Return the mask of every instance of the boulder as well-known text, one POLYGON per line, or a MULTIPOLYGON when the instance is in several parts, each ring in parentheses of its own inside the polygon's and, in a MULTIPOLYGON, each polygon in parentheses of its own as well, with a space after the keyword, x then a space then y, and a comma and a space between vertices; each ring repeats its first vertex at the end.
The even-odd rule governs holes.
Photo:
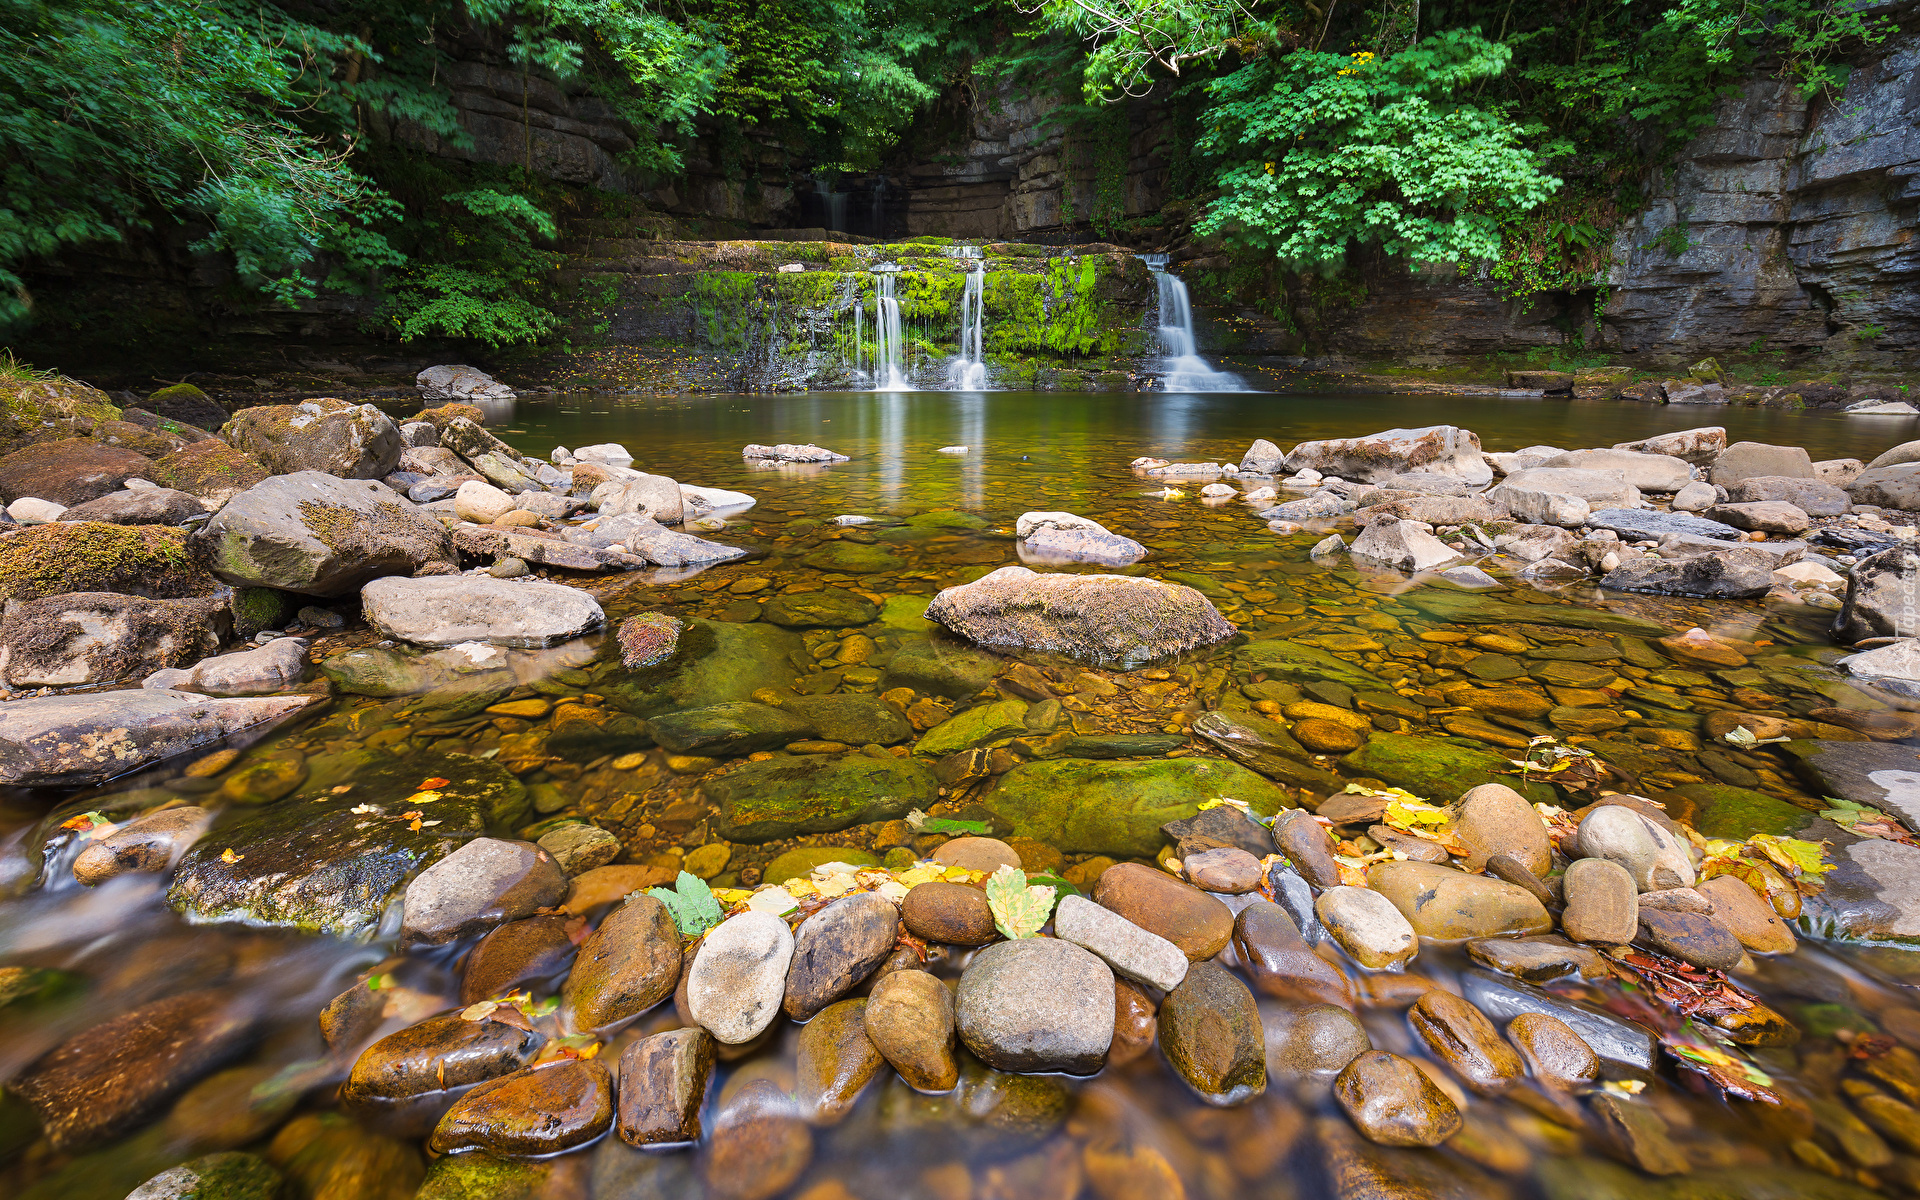
POLYGON ((207 506, 190 494, 170 488, 151 487, 113 492, 67 509, 58 518, 64 521, 92 521, 121 525, 177 525, 208 512, 207 506))
POLYGON ((216 741, 244 729, 294 713, 316 700, 311 695, 244 699, 216 699, 174 691, 135 689, 75 695, 54 695, 17 700, 0 707, 0 784, 71 787, 109 779, 216 741))
POLYGON ((1115 1022, 1114 977, 1107 965, 1089 951, 1057 938, 1032 938, 996 943, 976 953, 962 975, 955 999, 956 1023, 961 1040, 974 1055, 998 1070, 1016 1072, 1062 1071, 1082 1075, 1099 1071, 1113 1038, 1115 1022))
POLYGON ((213 817, 205 808, 191 806, 163 810, 125 823, 103 839, 88 843, 73 860, 74 879, 84 886, 92 887, 125 873, 164 872, 205 832, 213 817))
POLYGON ((1292 473, 1307 469, 1346 479, 1378 483, 1394 475, 1414 471, 1455 476, 1470 486, 1483 486, 1493 481, 1492 467, 1486 462, 1477 434, 1447 424, 1410 429, 1391 429, 1367 437, 1301 442, 1288 454, 1281 465, 1292 473))
POLYGON ((271 405, 239 410, 222 430, 226 440, 236 449, 252 455, 275 474, 315 471, 350 479, 379 479, 396 469, 404 445, 395 422, 373 405, 323 398, 292 405, 271 405))
POLYGON ((154 461, 145 477, 159 485, 192 495, 211 509, 217 509, 237 494, 270 477, 271 473, 255 458, 221 441, 214 440, 196 443, 154 461))
POLYGON ((1593 509, 1612 507, 1637 508, 1642 502, 1639 490, 1628 482, 1624 471, 1549 467, 1531 468, 1509 474, 1498 488, 1489 493, 1489 499, 1498 506, 1504 504, 1505 496, 1513 492, 1543 492, 1582 498, 1593 509))
POLYGON ((460 484, 453 497, 453 511, 459 518, 481 524, 491 524, 517 507, 513 496, 485 481, 469 479, 460 484))
POLYGON ((1101 529, 1066 529, 1046 525, 1037 529, 1018 546, 1022 561, 1043 563, 1086 562, 1112 566, 1127 566, 1147 557, 1147 548, 1137 542, 1101 529))
POLYGON ((28 496, 71 507, 123 489, 126 479, 146 477, 154 461, 136 452, 85 439, 71 439, 41 443, 0 457, 0 502, 9 503, 28 496))
POLYGON ((746 550, 667 529, 650 519, 642 518, 643 522, 629 536, 625 544, 630 553, 662 567, 682 567, 724 561, 745 556, 746 550))
POLYGON ((1247 802, 1254 811, 1266 816, 1293 805, 1285 790, 1241 765, 1209 757, 1130 762, 1060 759, 1026 762, 1004 773, 983 803, 1011 826, 1015 836, 1032 838, 1067 853, 1149 858, 1163 843, 1162 824, 1195 816, 1203 802, 1224 794, 1247 802))
POLYGON ((1602 578, 1599 584, 1606 589, 1674 595, 1728 598, 1751 598, 1765 595, 1773 585, 1771 575, 1779 564, 1777 556, 1758 549, 1741 546, 1732 549, 1672 558, 1649 556, 1622 562, 1602 578))
POLYGON ((1902 443, 1884 451, 1866 464, 1867 469, 1872 469, 1920 461, 1920 439, 1902 443))
POLYGON ((1708 466, 1727 446, 1725 427, 1701 427, 1664 434, 1638 441, 1615 444, 1612 449, 1676 457, 1694 465, 1708 466))
POLYGON ((1866 468, 1866 464, 1859 459, 1848 458, 1818 461, 1813 464, 1816 480, 1843 489, 1857 478, 1866 468))
POLYGON ((1382 490, 1361 497, 1370 501, 1367 506, 1355 511, 1355 520, 1362 525, 1371 524, 1382 518, 1394 518, 1432 525, 1457 525, 1498 519, 1500 515, 1485 497, 1390 493, 1396 498, 1376 501, 1371 497, 1390 495, 1382 490))
POLYGON ((629 472, 617 480, 598 486, 591 495, 590 501, 598 511, 608 516, 632 513, 643 514, 663 523, 676 524, 683 520, 684 503, 679 484, 666 476, 629 472))
POLYGON ((1285 455, 1276 444, 1265 439, 1256 439, 1245 453, 1240 464, 1240 469, 1244 472, 1265 475, 1277 474, 1284 466, 1285 455))
POLYGON ((1920 511, 1920 461, 1911 461, 1887 466, 1870 467, 1844 488, 1854 504, 1872 506, 1903 511, 1920 511))
POLYGON ((1232 637, 1236 631, 1203 595, 1191 588, 1141 577, 1105 575, 1038 574, 1024 567, 1008 565, 976 581, 940 591, 924 616, 980 644, 1036 651, 1053 651, 1091 662, 1136 665, 1232 637))
POLYGON ((1786 501, 1767 500, 1754 502, 1720 504, 1706 510, 1704 515, 1707 519, 1719 521, 1739 529, 1776 534, 1801 534, 1811 527, 1811 520, 1806 512, 1786 501))
POLYGON ((384 484, 371 480, 348 480, 311 470, 271 478, 237 495, 195 535, 220 580, 239 586, 264 586, 316 596, 342 596, 382 576, 453 571, 453 550, 444 527, 384 484))
POLYGON ((62 523, 0 533, 0 603, 86 592, 109 592, 166 599, 207 595, 219 586, 190 554, 181 531, 158 527, 127 527, 98 523, 62 523))
POLYGON ((1717 489, 1712 485, 1703 481, 1696 481, 1688 484, 1675 494, 1671 502, 1671 509, 1676 512, 1701 512, 1717 503, 1717 489))
POLYGON ((1920 587, 1920 539, 1892 546, 1860 560, 1848 572, 1848 586, 1842 610, 1832 625, 1834 638, 1852 643, 1870 637, 1920 637, 1920 612, 1916 612, 1913 598, 1920 587))
POLYGON ((578 462, 586 462, 630 469, 635 460, 633 454, 623 445, 610 442, 584 446, 571 452, 571 457, 578 462))
POLYGON ((475 641, 510 647, 540 647, 574 639, 601 627, 605 616, 599 604, 586 591, 535 578, 499 579, 484 575, 456 575, 421 578, 388 577, 368 582, 360 592, 366 622, 383 635, 423 646, 446 646, 475 641))
POLYGON ((742 451, 743 458, 757 464, 800 463, 825 463, 849 461, 848 456, 841 455, 812 444, 793 444, 784 443, 775 445, 747 444, 742 451))
POLYGON ((1722 523, 1682 513, 1665 513, 1643 509, 1614 508, 1598 510, 1588 520, 1592 528, 1614 530, 1626 540, 1663 540, 1673 535, 1738 542, 1741 531, 1722 523))
POLYGON ((437 365, 419 372, 415 380, 423 402, 431 403, 452 401, 471 404, 480 401, 514 400, 517 396, 511 388, 496 381, 487 373, 468 365, 437 365))
POLYGON ((9 603, 0 619, 0 683, 16 688, 77 686, 137 678, 165 668, 184 667, 217 650, 223 632, 231 626, 224 598, 158 600, 103 592, 81 592, 9 603))
POLYGON ((1353 541, 1349 552, 1355 557, 1369 560, 1402 571, 1414 572, 1430 570, 1456 561, 1462 556, 1437 539, 1428 527, 1418 522, 1389 519, 1369 524, 1353 541))
POLYGON ((1591 506, 1586 499, 1570 493, 1520 485, 1504 484, 1490 492, 1490 503, 1498 503, 1514 520, 1531 525, 1565 528, 1578 528, 1585 525, 1591 514, 1591 506))
POLYGON ((1739 442, 1733 444, 1714 459, 1708 480, 1715 485, 1729 487, 1746 479, 1761 476, 1813 479, 1815 475, 1810 457, 1804 448, 1795 446, 1777 446, 1754 442, 1739 442))
POLYGON ((482 837, 473 839, 420 873, 406 886, 401 933, 403 940, 438 946, 503 923, 531 916, 536 910, 555 906, 567 895, 568 881, 551 856, 531 843, 482 837))
POLYGON ((1728 486, 1728 501, 1732 503, 1779 502, 1789 503, 1811 516, 1837 516, 1851 511, 1851 500, 1844 488, 1826 480, 1789 477, 1754 476, 1728 486))
POLYGON ((889 758, 882 760, 859 755, 840 758, 806 755, 737 764, 723 775, 709 776, 702 784, 702 796, 717 807, 714 831, 732 841, 754 843, 812 833, 834 832, 854 825, 901 818, 914 808, 926 809, 938 800, 939 785, 931 767, 919 762, 889 758))
POLYGON ((1572 469, 1607 472, 1620 471, 1628 484, 1644 492, 1674 493, 1693 480, 1689 462, 1677 456, 1617 449, 1589 449, 1569 452, 1547 460, 1541 466, 1548 469, 1572 469))
POLYGON ((187 679, 174 686, 217 696, 265 695, 291 690, 305 679, 309 668, 307 640, 282 636, 256 648, 205 659, 187 674, 187 679))

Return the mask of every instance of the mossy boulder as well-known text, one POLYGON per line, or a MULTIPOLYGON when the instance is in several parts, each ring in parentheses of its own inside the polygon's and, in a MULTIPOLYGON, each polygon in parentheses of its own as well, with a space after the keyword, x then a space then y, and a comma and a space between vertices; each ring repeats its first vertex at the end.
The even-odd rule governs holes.
POLYGON ((212 508, 220 507, 237 494, 267 479, 271 474, 257 459, 217 439, 195 443, 154 461, 149 479, 162 486, 187 493, 212 508))
POLYGON ((382 754, 328 764, 308 763, 307 789, 294 798, 259 810, 214 830, 180 861, 167 902, 192 921, 232 921, 350 937, 370 936, 388 905, 414 876, 472 838, 490 832, 510 835, 527 817, 530 806, 525 788, 503 766, 471 756, 428 752, 397 759, 382 754), (446 781, 428 789, 420 785, 435 779, 446 781))
POLYGON ((164 668, 187 667, 216 652, 228 624, 225 601, 218 597, 160 600, 103 592, 82 592, 11 602, 0 617, 0 681, 16 687, 69 686, 138 679, 164 668))
POLYGON ((1025 725, 1026 703, 1018 700, 1002 700, 968 709, 931 728, 914 746, 917 755, 937 758, 1000 740, 1024 735, 1029 731, 1025 725))
POLYGON ((1284 790, 1241 765, 1220 759, 1194 758, 1134 762, 1073 759, 1042 760, 1019 765, 1005 773, 983 803, 1013 827, 1013 836, 1032 838, 1068 853, 1102 854, 1120 858, 1150 858, 1164 842, 1161 825, 1195 816, 1202 802, 1223 797, 1244 801, 1256 812, 1267 816, 1294 804, 1284 790))
POLYGON ((879 616, 879 606, 862 596, 842 588, 827 588, 818 591, 779 595, 763 604, 761 619, 782 626, 797 627, 842 628, 869 624, 879 616))
POLYGON ((228 418, 227 410, 194 385, 182 383, 159 389, 148 396, 141 404, 141 408, 162 418, 205 430, 218 430, 228 418))
POLYGON ((835 540, 819 547, 801 559, 802 564, 820 571, 853 574, 875 574, 903 569, 908 563, 882 546, 861 544, 842 540, 835 540))
POLYGON ((394 420, 370 404, 353 404, 339 399, 323 398, 292 405, 259 406, 238 411, 220 432, 234 448, 254 455, 275 474, 317 471, 348 479, 378 479, 396 470, 404 445, 394 420))
POLYGON ((204 596, 216 590, 217 583, 191 554, 183 531, 159 526, 125 526, 96 522, 38 526, 0 535, 0 602, 32 599, 78 592, 111 592, 162 599, 204 596))
POLYGON ((127 1195, 127 1200, 277 1200, 282 1194, 284 1179, 269 1163, 255 1155, 237 1152, 222 1152, 192 1160, 158 1174, 127 1195))
POLYGON ((989 523, 985 518, 976 515, 953 510, 941 509, 915 515, 906 519, 905 524, 908 528, 942 531, 955 530, 976 530, 985 529, 989 523))
POLYGON ((98 422, 121 419, 122 411, 103 391, 71 380, 55 379, 0 386, 0 454, 10 453, 29 445, 89 435, 98 422))
POLYGON ((1673 816, 1688 821, 1702 836, 1742 841, 1756 834, 1783 835, 1793 833, 1812 820, 1814 814, 1776 797, 1755 790, 1714 783, 1701 783, 1672 789, 1660 798, 1673 816))
POLYGON ((725 773, 702 782, 702 794, 718 808, 715 831, 730 841, 756 843, 804 834, 833 832, 855 825, 904 817, 911 809, 929 807, 938 800, 938 785, 931 767, 906 759, 881 759, 860 755, 836 758, 820 755, 744 763, 725 773))
POLYGON ((338 691, 349 694, 384 698, 417 694, 446 679, 449 673, 432 663, 389 647, 369 646, 345 651, 321 662, 318 667, 338 691))
POLYGON ((558 1159, 530 1161, 501 1159, 483 1152, 443 1155, 432 1162, 414 1200, 541 1200, 549 1195, 549 1180, 560 1167, 558 1159))
POLYGON ((1506 755, 1462 745, 1452 740, 1414 735, 1376 733, 1361 747, 1341 759, 1341 767, 1349 774, 1376 778, 1436 804, 1451 804, 1470 789, 1486 782, 1507 785, 1535 804, 1557 802, 1557 792, 1545 783, 1521 781, 1506 755))
POLYGON ((375 579, 391 575, 442 574, 455 571, 455 554, 444 527, 384 484, 373 480, 346 480, 318 471, 302 471, 265 480, 231 499, 195 536, 217 578, 235 586, 256 586, 326 597, 348 594, 375 579))
POLYGON ((801 696, 783 701, 782 708, 809 722, 817 736, 823 739, 853 745, 877 744, 894 745, 912 736, 912 726, 899 712, 876 696, 861 694, 835 694, 818 696, 801 696))
POLYGON ((672 710, 751 700, 757 690, 786 691, 799 675, 795 657, 805 658, 804 642, 790 630, 757 622, 748 624, 694 620, 686 623, 671 657, 652 667, 629 670, 615 657, 597 667, 594 690, 606 694, 614 705, 634 714, 647 717, 672 710))
POLYGON ((929 633, 938 628, 936 624, 925 619, 924 614, 933 599, 929 596, 897 595, 887 597, 882 605, 879 620, 888 627, 914 633, 929 633))
POLYGON ((1358 666, 1325 650, 1284 639, 1251 642, 1234 652, 1234 666, 1237 671, 1264 673, 1270 680, 1338 683, 1357 690, 1386 691, 1384 682, 1358 666))
POLYGON ((734 755, 773 749, 813 735, 811 724, 793 713, 761 703, 746 700, 658 714, 649 720, 653 739, 670 751, 681 754, 734 755))
POLYGON ((974 695, 987 686, 998 672, 1002 660, 990 653, 942 636, 904 642, 889 662, 886 686, 890 688, 905 686, 922 692, 958 699, 974 695))
POLYGON ((9 502, 24 497, 35 497, 71 507, 121 490, 127 478, 145 477, 153 467, 152 459, 132 450, 87 439, 66 439, 31 446, 0 457, 0 501, 9 502))

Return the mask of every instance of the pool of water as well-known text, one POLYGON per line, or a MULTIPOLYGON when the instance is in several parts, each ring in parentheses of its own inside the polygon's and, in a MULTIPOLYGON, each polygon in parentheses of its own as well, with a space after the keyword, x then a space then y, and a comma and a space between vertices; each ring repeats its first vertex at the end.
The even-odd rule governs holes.
MULTIPOLYGON (((1491 619, 1458 608, 1458 592, 1308 557, 1320 534, 1274 535, 1241 501, 1147 495, 1163 487, 1126 469, 1136 455, 1233 462, 1257 436, 1281 443, 1446 422, 1475 430, 1488 450, 1602 445, 1710 422, 1733 439, 1804 445, 1815 459, 1871 456, 1915 435, 1912 421, 1475 397, 821 393, 660 399, 578 395, 521 402, 492 414, 493 429, 528 454, 616 440, 648 470, 757 497, 707 536, 751 549, 752 557, 698 572, 643 572, 588 581, 614 624, 635 612, 664 611, 712 632, 722 650, 666 707, 619 665, 606 638, 396 695, 339 694, 325 711, 218 758, 181 762, 73 795, 0 795, 0 881, 0 1078, 123 1014, 173 1000, 227 1013, 246 1028, 206 1061, 177 1062, 145 1046, 125 1063, 125 1092, 146 1098, 95 1138, 56 1148, 17 1096, 0 1097, 0 1193, 43 1200, 114 1200, 159 1170, 212 1151, 250 1150, 277 1164, 302 1200, 425 1196, 771 1197, 715 1163, 712 1147, 643 1154, 610 1137, 559 1158, 508 1169, 429 1157, 417 1128, 343 1111, 337 1091, 364 1040, 330 1050, 317 1016, 360 978, 385 980, 382 1033, 459 1005, 464 943, 406 954, 378 932, 364 940, 182 923, 166 906, 159 876, 127 875, 93 891, 73 883, 71 816, 97 811, 118 819, 184 801, 219 809, 222 829, 263 810, 251 767, 278 763, 300 781, 267 806, 323 808, 337 792, 452 755, 475 756, 514 776, 531 801, 521 832, 572 817, 597 823, 622 839, 621 861, 675 872, 704 850, 716 886, 752 887, 780 854, 801 847, 909 861, 935 844, 888 820, 811 833, 729 841, 704 785, 740 767, 740 756, 672 756, 642 740, 577 733, 591 714, 645 706, 646 715, 754 695, 879 697, 922 731, 982 700, 982 691, 903 684, 900 663, 942 641, 915 614, 928 596, 1021 558, 1009 528, 1028 509, 1077 511, 1151 548, 1139 571, 1199 587, 1249 639, 1128 671, 1033 657, 1054 698, 1028 708, 1032 736, 994 751, 988 776, 955 784, 934 813, 991 820, 994 779, 1069 745, 1119 747, 1118 735, 1161 739, 1149 756, 1220 758, 1192 727, 1209 713, 1260 721, 1303 703, 1345 709, 1358 741, 1427 737, 1464 751, 1515 758, 1539 735, 1591 751, 1614 773, 1558 797, 1570 809, 1611 788, 1662 797, 1677 817, 1729 821, 1726 788, 1798 811, 1822 808, 1773 747, 1721 748, 1706 730, 1715 712, 1754 711, 1796 720, 1825 707, 1868 704, 1828 667, 1822 613, 1802 608, 1605 595, 1584 584, 1543 591, 1510 581, 1491 619), (1320 650, 1377 682, 1376 693, 1262 668, 1245 647, 1282 640, 1320 650), (873 608, 863 625, 774 624, 781 599, 826 589, 873 608), (811 441, 851 457, 831 466, 749 467, 742 444, 811 441), (1729 639, 1740 666, 1671 660, 1656 636, 1696 626, 1729 639), (830 524, 841 513, 874 517, 867 527, 830 524)), ((1372 974, 1323 946, 1354 984, 1359 1022, 1375 1047, 1429 1061, 1464 1108, 1465 1129, 1439 1150, 1388 1149, 1358 1139, 1319 1074, 1284 1072, 1312 1056, 1297 1045, 1258 1101, 1228 1110, 1202 1104, 1151 1049, 1090 1078, 1001 1075, 969 1060, 954 1094, 924 1098, 883 1069, 842 1122, 811 1129, 806 1167, 782 1194, 807 1200, 1320 1197, 1843 1196, 1911 1191, 1920 1181, 1917 1076, 1886 1046, 1920 1032, 1915 956, 1810 941, 1739 980, 1795 1030, 1730 1053, 1771 1083, 1747 1100, 1662 1056, 1651 1070, 1608 1069, 1635 1125, 1608 1124, 1597 1109, 1462 1093, 1407 1022, 1414 983, 1464 991, 1480 965, 1454 947, 1424 949, 1405 974, 1372 974), (1860 1085, 1892 1093, 1862 1108, 1860 1085)), ((1700 1035, 1617 979, 1559 979, 1549 993, 1635 1022, 1665 1045, 1695 1044, 1700 1035)), ((753 1081, 795 1088, 798 1025, 720 1063, 706 1123, 753 1081)), ((1266 765, 1311 806, 1367 772, 1324 758, 1266 765)), ((1022 842, 1035 867, 1082 879, 1100 854, 1022 842)), ((773 757, 891 755, 851 731, 773 757)), ((613 1063, 629 1039, 679 1024, 671 1001, 613 1037, 602 1058, 613 1063)), ((1296 1005, 1262 998, 1270 1046, 1281 1045, 1296 1005)), ((322 643, 327 654, 374 647, 375 636, 353 628, 322 643)), ((951 978, 963 955, 931 963, 951 978)))

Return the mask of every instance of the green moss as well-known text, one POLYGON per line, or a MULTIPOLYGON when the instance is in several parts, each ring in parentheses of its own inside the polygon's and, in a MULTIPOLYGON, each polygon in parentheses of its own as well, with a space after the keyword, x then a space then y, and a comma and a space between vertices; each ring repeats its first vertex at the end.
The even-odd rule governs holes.
POLYGON ((211 402, 210 398, 200 389, 190 384, 182 383, 158 389, 148 397, 149 402, 161 402, 187 399, 211 402))
POLYGON ((114 592, 164 599, 204 595, 213 590, 214 580, 189 552, 183 531, 160 526, 125 526, 94 522, 39 526, 0 536, 0 600, 23 600, 83 591, 114 592))
POLYGON ((1068 853, 1104 854, 1119 857, 1151 857, 1164 842, 1161 824, 1194 816, 1203 802, 1223 795, 1247 802, 1254 811, 1267 816, 1293 804, 1283 789, 1244 767, 1222 759, 1198 758, 1129 762, 1064 759, 1027 762, 1005 773, 983 803, 1012 826, 1014 835, 1033 838, 1068 853))
POLYGON ((235 589, 231 605, 235 637, 248 638, 262 629, 276 628, 286 610, 286 595, 276 589, 263 587, 241 587, 235 589))
POLYGON ((1531 803, 1557 803, 1557 793, 1550 785, 1518 779, 1506 755, 1458 744, 1449 739, 1412 735, 1376 733, 1363 746, 1341 759, 1342 770, 1348 774, 1376 778, 1437 804, 1450 804, 1471 788, 1484 783, 1501 783, 1516 790, 1531 803))
POLYGON ((1796 831, 1812 819, 1812 814, 1785 801, 1758 791, 1722 784, 1693 784, 1674 789, 1661 799, 1675 810, 1672 798, 1683 798, 1692 804, 1691 825, 1705 837, 1743 840, 1760 833, 1783 835, 1796 831))
POLYGON ((702 785, 702 794, 718 807, 715 831, 732 841, 756 843, 807 833, 835 832, 853 825, 902 817, 913 808, 925 809, 938 799, 938 785, 930 766, 904 759, 877 759, 858 755, 834 759, 823 756, 799 756, 744 763, 722 776, 708 778, 702 785))
POLYGON ((994 353, 1044 353, 1056 356, 1112 355, 1120 350, 1123 333, 1115 308, 1103 298, 1102 277, 1114 271, 1104 258, 1056 256, 1049 259, 1043 272, 988 270, 984 285, 984 301, 989 323, 988 346, 994 353))

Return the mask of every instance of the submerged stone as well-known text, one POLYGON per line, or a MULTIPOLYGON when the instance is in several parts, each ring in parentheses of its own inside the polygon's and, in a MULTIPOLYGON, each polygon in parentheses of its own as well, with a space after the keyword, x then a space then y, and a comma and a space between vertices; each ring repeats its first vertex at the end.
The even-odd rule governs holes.
POLYGON ((1555 801, 1556 791, 1546 784, 1513 780, 1511 764, 1506 755, 1459 745, 1454 740, 1407 734, 1378 733, 1357 750, 1341 759, 1342 765, 1354 774, 1374 777, 1436 803, 1447 804, 1469 790, 1486 783, 1506 783, 1530 803, 1555 801))
POLYGON ((1103 762, 1073 759, 1045 760, 1021 764, 1006 772, 983 803, 1013 826, 1013 834, 1043 842, 1067 853, 1103 854, 1118 857, 1151 857, 1162 843, 1161 824, 1195 816, 1201 803, 1225 794, 1246 802, 1256 812, 1267 816, 1293 804, 1286 791, 1244 767, 1217 759, 1191 758, 1140 762, 1103 762))
POLYGON ((834 832, 855 825, 903 817, 914 808, 926 809, 938 800, 938 784, 931 767, 916 761, 855 755, 840 758, 812 755, 739 764, 723 775, 707 778, 701 785, 702 794, 718 808, 715 832, 733 842, 761 842, 808 833, 834 832))

